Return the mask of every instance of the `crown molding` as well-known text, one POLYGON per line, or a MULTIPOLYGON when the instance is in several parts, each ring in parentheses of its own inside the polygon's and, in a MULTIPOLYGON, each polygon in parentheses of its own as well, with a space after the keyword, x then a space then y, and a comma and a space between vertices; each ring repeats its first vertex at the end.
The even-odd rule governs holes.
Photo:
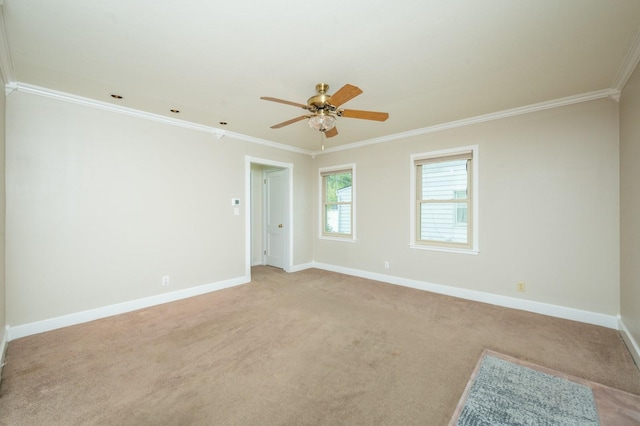
POLYGON ((10 52, 7 36, 4 14, 4 1, 0 1, 0 77, 5 85, 14 82, 15 80, 14 72, 10 52))
POLYGON ((619 98, 620 91, 613 89, 605 89, 543 102, 497 112, 440 124, 378 138, 370 139, 349 144, 325 149, 324 151, 314 151, 312 156, 357 148, 365 146, 437 132, 515 116, 574 104, 599 99, 610 97, 614 99, 619 98))
POLYGON ((608 97, 619 100, 620 91, 615 89, 606 89, 567 97, 464 119, 371 139, 361 141, 336 147, 328 148, 323 151, 312 151, 213 127, 191 122, 163 116, 71 94, 24 83, 14 82, 5 85, 5 90, 7 94, 17 91, 42 96, 139 118, 212 134, 220 139, 226 136, 251 143, 267 146, 277 149, 312 156, 352 149, 432 133, 515 116, 574 104, 608 97))
POLYGON ((615 79, 611 87, 616 90, 621 91, 640 62, 640 29, 636 34, 619 69, 615 79))
POLYGON ((24 83, 17 82, 5 85, 5 92, 10 93, 17 91, 50 98, 89 107, 117 113, 192 130, 213 134, 219 139, 225 136, 252 143, 267 146, 278 149, 308 155, 312 155, 311 151, 237 133, 214 127, 168 117, 131 108, 121 106, 50 89, 24 83))

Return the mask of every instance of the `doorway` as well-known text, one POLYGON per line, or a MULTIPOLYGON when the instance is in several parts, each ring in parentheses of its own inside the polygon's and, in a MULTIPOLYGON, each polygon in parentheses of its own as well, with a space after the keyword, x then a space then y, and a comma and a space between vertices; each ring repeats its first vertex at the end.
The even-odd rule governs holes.
POLYGON ((293 231, 291 226, 292 222, 292 174, 293 164, 246 156, 246 196, 247 200, 246 225, 247 232, 246 247, 246 269, 249 276, 251 266, 262 265, 268 265, 281 268, 290 273, 292 266, 292 251, 293 231))

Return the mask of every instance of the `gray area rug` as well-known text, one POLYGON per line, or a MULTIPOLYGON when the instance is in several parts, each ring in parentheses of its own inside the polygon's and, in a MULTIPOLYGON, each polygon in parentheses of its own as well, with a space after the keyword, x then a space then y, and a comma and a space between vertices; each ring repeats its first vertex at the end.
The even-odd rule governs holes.
POLYGON ((498 425, 576 425, 587 426, 600 424, 593 392, 591 388, 571 381, 565 378, 552 375, 490 355, 485 353, 475 374, 475 379, 466 391, 467 395, 455 425, 463 426, 498 425))

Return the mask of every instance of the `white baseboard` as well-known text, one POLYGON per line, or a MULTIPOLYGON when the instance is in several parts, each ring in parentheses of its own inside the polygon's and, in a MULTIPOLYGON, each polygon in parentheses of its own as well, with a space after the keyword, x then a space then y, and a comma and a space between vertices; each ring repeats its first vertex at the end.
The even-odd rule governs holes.
POLYGON ((242 276, 235 278, 223 281, 175 291, 103 307, 22 325, 10 327, 5 334, 8 341, 14 340, 23 337, 104 318, 154 306, 208 293, 243 284, 250 282, 251 276, 242 276))
POLYGON ((640 346, 631 333, 622 319, 620 315, 618 317, 619 324, 619 328, 621 335, 627 346, 637 366, 640 370, 640 346))
POLYGON ((432 292, 465 299, 516 309, 537 313, 554 317, 562 318, 605 327, 617 330, 619 326, 617 316, 608 315, 566 307, 493 294, 472 290, 437 284, 371 272, 321 263, 313 262, 313 267, 326 270, 388 283, 432 292))
MULTIPOLYGON (((624 324, 619 317, 554 305, 487 293, 382 274, 316 262, 294 265, 289 272, 298 272, 306 269, 315 268, 326 270, 402 286, 505 307, 527 311, 560 318, 622 330, 622 334, 632 350, 634 358, 640 367, 640 349, 624 324)), ((237 278, 135 300, 76 313, 36 322, 12 327, 7 326, 0 344, 4 348, 9 341, 35 334, 82 323, 195 296, 247 283, 251 280, 251 276, 242 276, 237 278)))
POLYGON ((292 272, 298 272, 304 270, 309 269, 314 267, 314 263, 312 262, 309 263, 296 265, 294 265, 290 268, 292 269, 286 272, 294 273, 292 272))

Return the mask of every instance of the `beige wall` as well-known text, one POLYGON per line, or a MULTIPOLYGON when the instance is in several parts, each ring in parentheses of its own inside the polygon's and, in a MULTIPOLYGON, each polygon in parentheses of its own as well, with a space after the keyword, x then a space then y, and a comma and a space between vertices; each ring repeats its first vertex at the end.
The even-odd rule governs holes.
POLYGON ((638 66, 623 90, 620 107, 620 196, 621 216, 620 223, 621 245, 621 314, 622 320, 636 342, 640 342, 640 194, 640 68, 638 66))
POLYGON ((240 216, 233 216, 232 198, 245 199, 245 155, 294 164, 294 265, 312 261, 312 245, 307 236, 312 220, 303 214, 311 184, 308 177, 312 162, 311 157, 224 137, 220 140, 209 134, 25 93, 17 91, 7 98, 7 240, 7 324, 15 326, 164 293, 245 276, 245 221, 243 208, 240 216), (170 275, 171 286, 161 287, 162 275, 170 275))
POLYGON ((262 177, 264 166, 259 164, 251 164, 251 201, 252 205, 251 220, 251 265, 262 265, 263 255, 263 222, 262 218, 263 202, 263 192, 262 177))
MULTIPOLYGON (((514 297, 609 315, 617 315, 619 311, 618 104, 609 98, 480 124, 317 156, 314 166, 317 183, 317 168, 354 162, 357 168, 357 243, 348 243, 315 239, 314 259, 318 262, 409 279, 514 297), (409 249, 409 179, 411 154, 475 144, 479 145, 479 181, 480 201, 479 256, 409 249), (521 280, 526 282, 527 292, 517 293, 516 284, 521 280), (384 261, 390 261, 390 269, 384 269, 384 261)), ((316 182, 314 217, 318 217, 316 182)))
POLYGON ((230 198, 245 198, 245 155, 294 165, 294 267, 311 261, 530 300, 616 316, 620 307, 620 283, 618 103, 605 99, 370 146, 310 157, 226 137, 219 140, 211 135, 17 91, 7 98, 7 300, 7 323, 15 326, 245 275, 245 224, 243 216, 233 216, 230 198), (409 158, 411 154, 474 144, 479 145, 480 195, 480 254, 476 256, 409 249, 409 158), (353 162, 357 165, 357 243, 317 240, 317 168, 353 162), (516 282, 525 280, 527 293, 516 293, 516 282), (171 276, 170 288, 159 285, 162 274, 171 276), (388 270, 383 268, 384 261, 391 262, 388 270))
MULTIPOLYGON (((0 341, 2 340, 7 322, 6 319, 6 296, 5 273, 5 231, 6 227, 5 220, 6 195, 5 180, 5 122, 6 100, 4 90, 0 90, 0 181, 0 341)), ((4 348, 0 348, 0 360, 1 354, 4 348)))

